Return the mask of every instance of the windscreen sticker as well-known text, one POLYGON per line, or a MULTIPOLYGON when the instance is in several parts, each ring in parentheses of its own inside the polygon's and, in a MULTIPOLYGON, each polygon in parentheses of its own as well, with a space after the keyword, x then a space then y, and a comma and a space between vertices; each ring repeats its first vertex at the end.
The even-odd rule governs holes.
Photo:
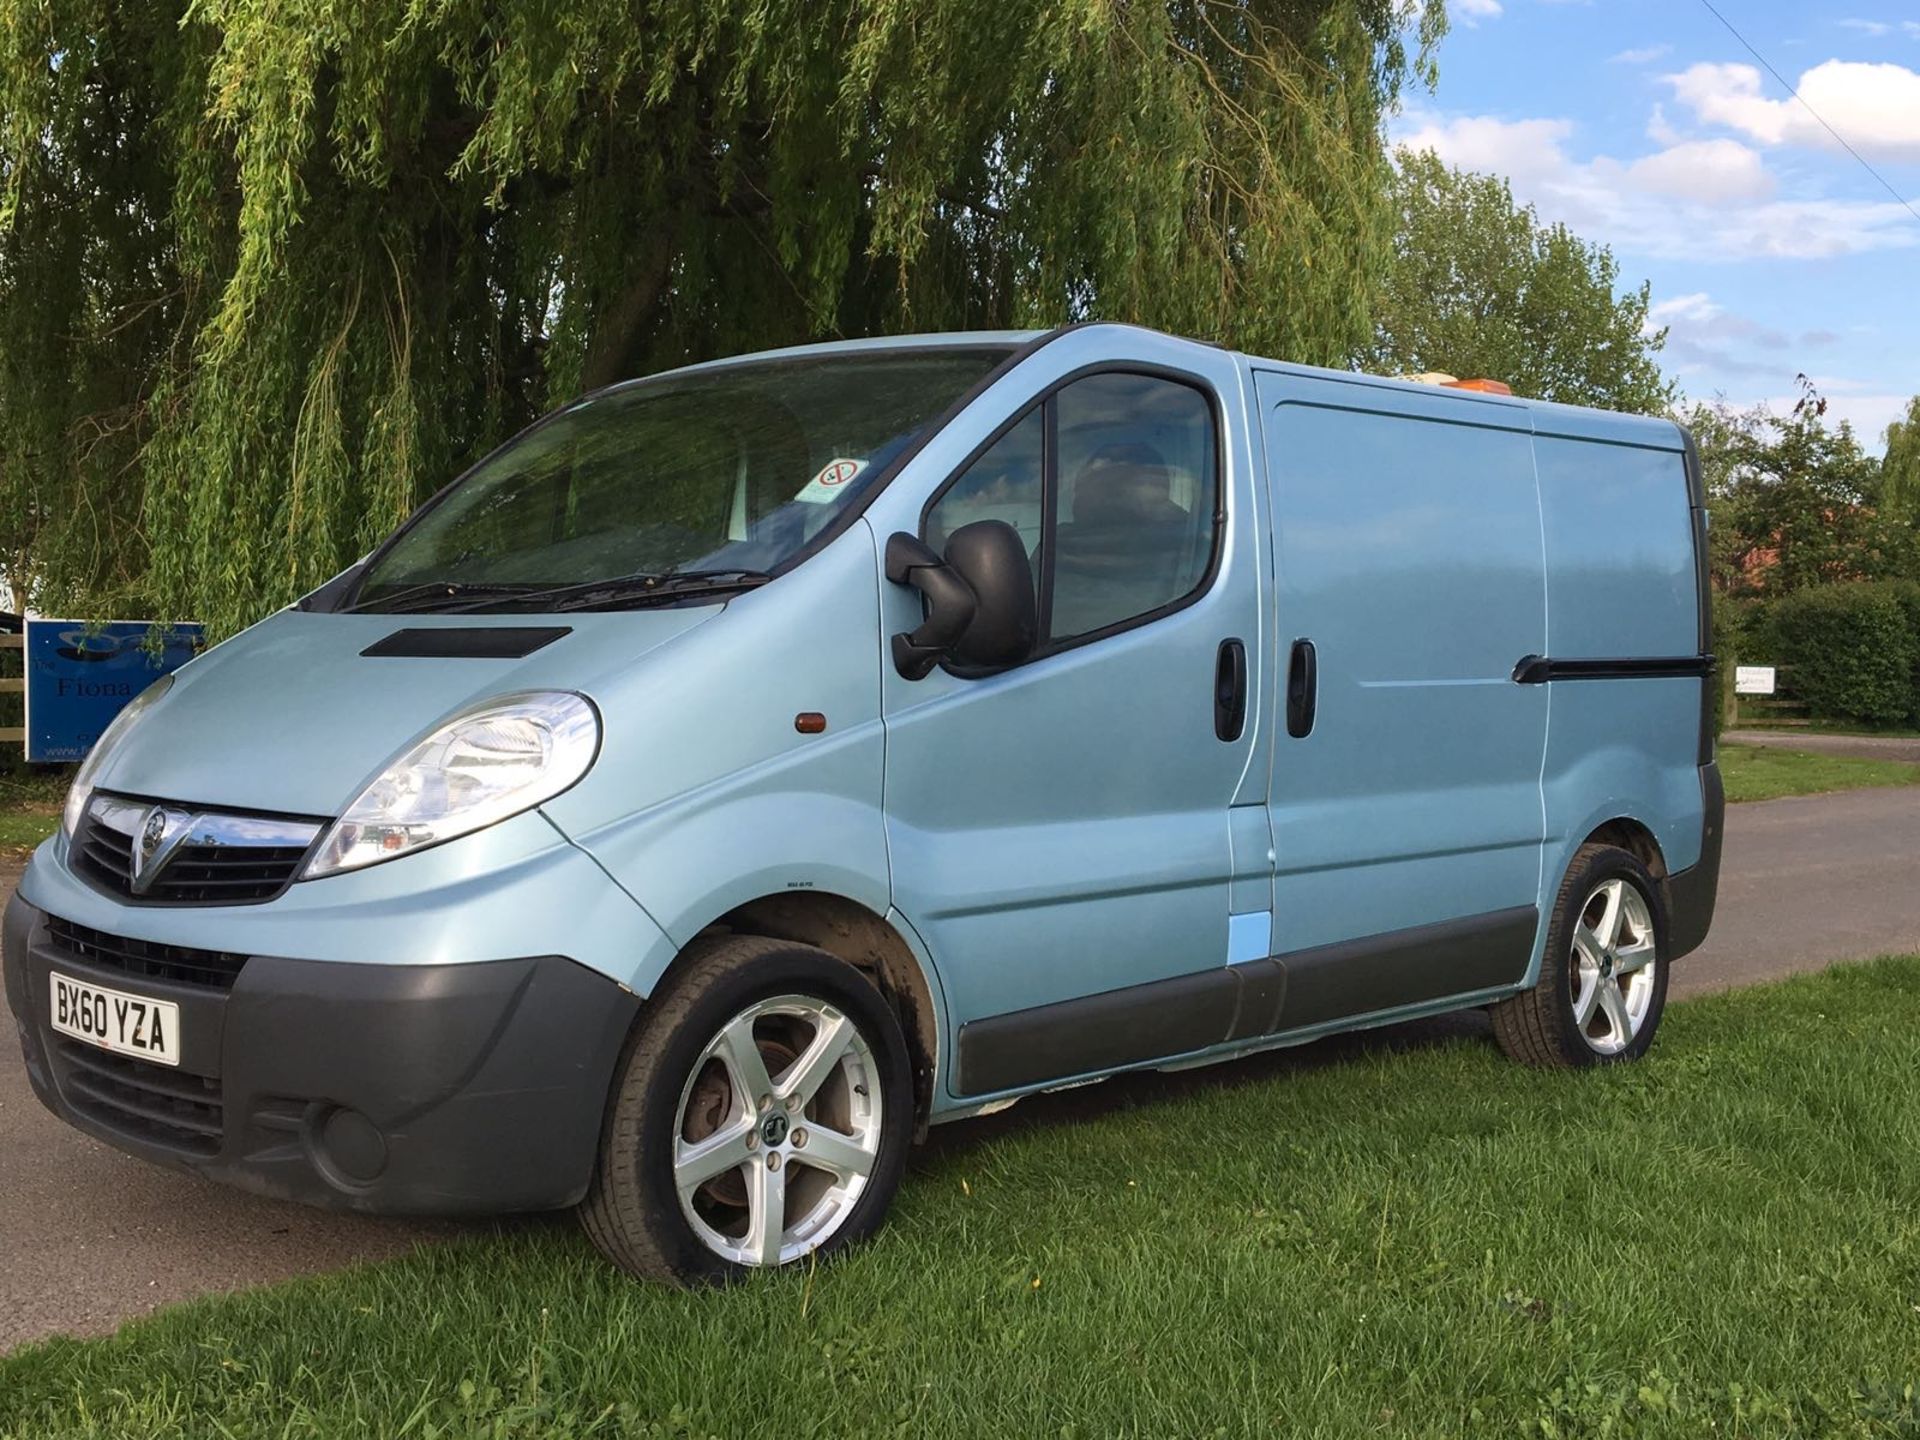
POLYGON ((866 461, 852 458, 837 458, 828 462, 794 497, 799 502, 814 504, 832 503, 845 491, 847 486, 866 468, 866 461))

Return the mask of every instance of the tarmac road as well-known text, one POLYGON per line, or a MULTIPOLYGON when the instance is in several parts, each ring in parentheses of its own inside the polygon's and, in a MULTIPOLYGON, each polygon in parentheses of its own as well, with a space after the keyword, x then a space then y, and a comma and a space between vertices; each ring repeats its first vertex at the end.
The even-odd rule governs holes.
MULTIPOLYGON (((0 1353, 33 1339, 59 1333, 102 1334, 151 1309, 210 1292, 237 1289, 403 1253, 423 1241, 458 1232, 457 1222, 407 1223, 324 1211, 251 1196, 130 1158, 56 1120, 32 1094, 9 1012, 0 1004, 0 1210, 0 1353)), ((0 907, 12 895, 21 865, 0 856, 0 907)))
MULTIPOLYGON (((162 1304, 403 1253, 418 1244, 473 1230, 472 1224, 379 1221, 255 1198, 127 1158, 56 1121, 33 1099, 12 1034, 0 1032, 0 1351, 55 1333, 101 1334, 162 1304)), ((1823 968, 1834 961, 1920 950, 1920 794, 1910 790, 1863 790, 1730 807, 1717 917, 1708 944, 1675 967, 1672 992, 1677 997, 1823 968)), ((1377 1033, 1362 1041, 1339 1039, 1207 1071, 1130 1079, 1029 1102, 1004 1115, 936 1131, 935 1145, 974 1144, 1006 1128, 1147 1101, 1169 1086, 1233 1083, 1237 1074, 1334 1062, 1356 1044, 1417 1044, 1430 1037, 1484 1027, 1484 1017, 1462 1016, 1377 1033)), ((10 894, 19 869, 0 859, 0 905, 10 894)))

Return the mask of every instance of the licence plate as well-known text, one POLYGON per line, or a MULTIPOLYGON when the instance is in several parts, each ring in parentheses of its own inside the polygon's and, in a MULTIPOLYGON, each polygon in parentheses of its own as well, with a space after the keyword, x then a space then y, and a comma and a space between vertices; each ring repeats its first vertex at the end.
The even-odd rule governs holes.
POLYGON ((169 1065, 179 1064, 179 1009, 175 1003, 135 995, 82 981, 51 972, 51 1022, 56 1031, 103 1049, 169 1065))

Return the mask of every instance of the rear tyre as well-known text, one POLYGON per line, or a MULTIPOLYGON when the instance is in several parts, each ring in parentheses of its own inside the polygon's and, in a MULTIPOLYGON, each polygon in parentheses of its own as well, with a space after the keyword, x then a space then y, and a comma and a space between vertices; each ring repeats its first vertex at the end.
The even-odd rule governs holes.
POLYGON ((877 1230, 898 1186, 914 1127, 914 1101, 906 1042, 894 1011, 867 977, 824 951, 789 942, 740 935, 703 943, 648 1002, 625 1051, 609 1104, 596 1178, 580 1210, 584 1230, 603 1256, 633 1275, 680 1284, 729 1281, 748 1273, 838 1251, 877 1230))
POLYGON ((1578 850, 1561 885, 1549 927, 1540 976, 1534 988, 1491 1007, 1495 1037, 1503 1050, 1517 1060, 1541 1066, 1580 1067, 1637 1059, 1649 1048, 1661 1019, 1667 987, 1668 926, 1660 887, 1637 857, 1617 847, 1589 842, 1578 850))

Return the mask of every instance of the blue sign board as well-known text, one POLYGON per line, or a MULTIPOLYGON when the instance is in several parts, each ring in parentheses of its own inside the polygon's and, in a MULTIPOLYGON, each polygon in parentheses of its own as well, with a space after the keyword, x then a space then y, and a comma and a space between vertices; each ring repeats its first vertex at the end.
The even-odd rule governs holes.
POLYGON ((196 624, 159 625, 163 646, 157 654, 149 647, 149 634, 157 628, 152 622, 138 621, 92 625, 83 621, 28 619, 25 623, 26 760, 40 763, 82 760, 124 706, 161 675, 178 668, 204 648, 203 628, 196 624))

